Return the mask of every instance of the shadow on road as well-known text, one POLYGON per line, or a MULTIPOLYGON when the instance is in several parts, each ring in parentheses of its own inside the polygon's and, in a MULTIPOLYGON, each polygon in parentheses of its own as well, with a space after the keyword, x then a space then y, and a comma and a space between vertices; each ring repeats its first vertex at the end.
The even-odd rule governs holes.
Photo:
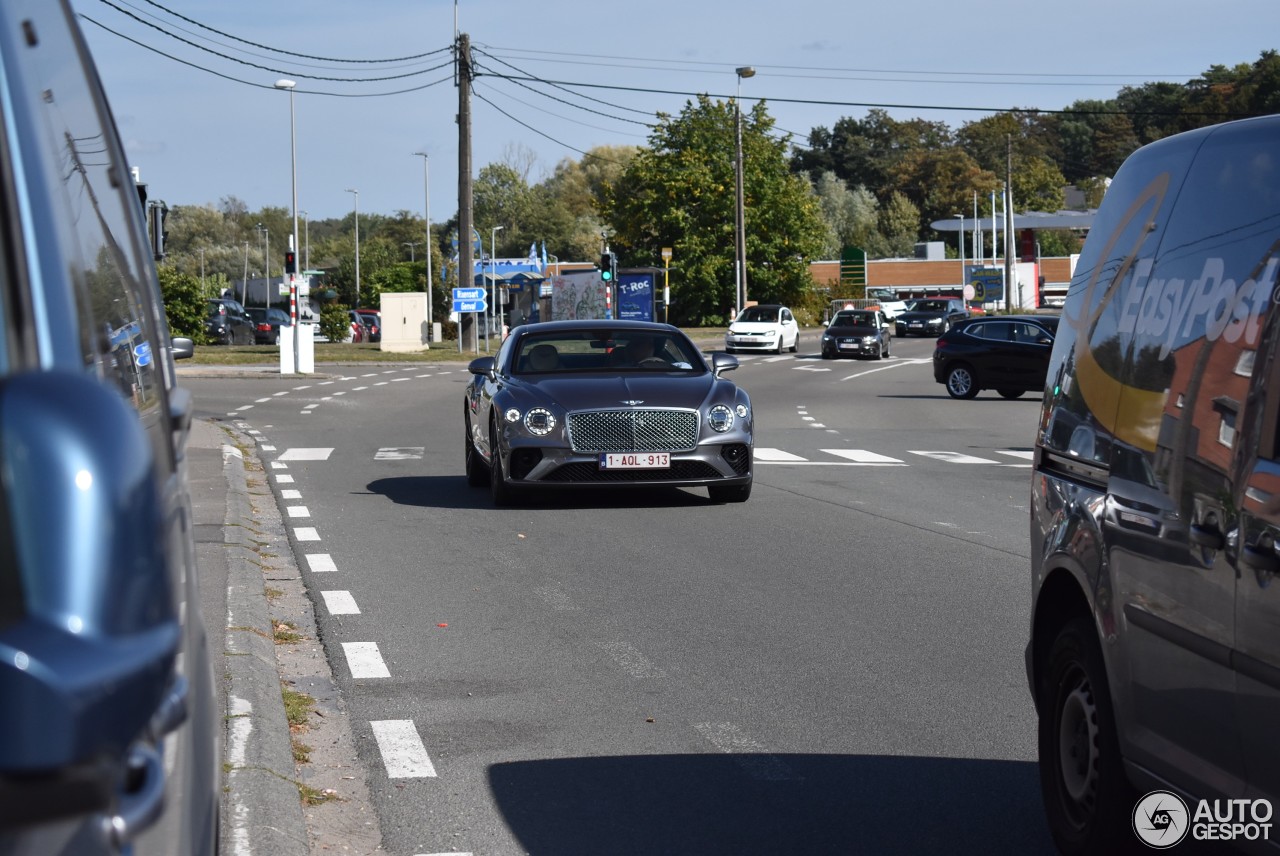
POLYGON ((581 758, 496 764, 489 769, 490 786, 504 818, 524 848, 534 856, 650 855, 781 854, 1053 854, 1040 800, 1036 764, 1028 762, 881 756, 727 754, 581 758))
MULTIPOLYGON (((549 488, 517 493, 513 507, 528 509, 546 508, 559 510, 702 507, 711 504, 704 489, 637 487, 622 485, 611 485, 598 488, 549 488)), ((469 488, 464 477, 460 476, 420 476, 378 479, 369 483, 366 488, 370 493, 382 495, 397 504, 425 507, 457 509, 493 508, 488 488, 469 488)))

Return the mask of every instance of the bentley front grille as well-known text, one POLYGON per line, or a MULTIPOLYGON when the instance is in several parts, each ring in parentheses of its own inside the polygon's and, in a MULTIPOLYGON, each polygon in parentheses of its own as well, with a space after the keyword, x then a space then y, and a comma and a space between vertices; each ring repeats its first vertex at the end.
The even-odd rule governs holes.
POLYGON ((567 426, 570 445, 575 453, 651 451, 681 452, 693 450, 697 444, 699 424, 699 412, 688 410, 620 410, 584 411, 568 414, 567 426))

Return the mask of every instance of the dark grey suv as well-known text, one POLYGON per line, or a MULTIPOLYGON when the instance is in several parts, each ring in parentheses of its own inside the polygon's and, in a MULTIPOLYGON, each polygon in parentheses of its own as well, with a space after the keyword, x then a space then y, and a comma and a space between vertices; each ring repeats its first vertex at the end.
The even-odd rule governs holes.
POLYGON ((1280 254, 1280 116, 1217 125, 1166 138, 1132 154, 1113 179, 1077 264, 1049 362, 1030 490, 1031 621, 1026 665, 1039 719, 1040 780, 1050 829, 1063 852, 1091 855, 1146 843, 1163 848, 1199 840, 1275 853, 1280 831, 1271 818, 1280 800, 1280 380, 1280 313, 1276 307, 1280 254))
POLYGON ((201 625, 184 457, 192 403, 176 384, 170 339, 137 192, 100 85, 68 2, 10 0, 0 5, 0 297, 0 852, 27 854, 212 854, 216 851, 220 770, 217 747, 220 724, 205 633, 201 625))

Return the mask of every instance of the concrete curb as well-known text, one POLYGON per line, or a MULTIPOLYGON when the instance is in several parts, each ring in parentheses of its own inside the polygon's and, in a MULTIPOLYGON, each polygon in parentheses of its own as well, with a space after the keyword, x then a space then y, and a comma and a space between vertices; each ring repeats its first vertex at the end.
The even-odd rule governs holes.
POLYGON ((227 622, 224 663, 228 680, 225 755, 228 817, 224 819, 224 852, 236 856, 268 854, 275 856, 308 856, 310 850, 296 777, 275 652, 272 624, 268 613, 261 565, 256 563, 256 541, 261 542, 263 534, 256 526, 242 449, 253 447, 240 437, 241 446, 223 445, 223 469, 228 487, 225 526, 228 569, 227 622))

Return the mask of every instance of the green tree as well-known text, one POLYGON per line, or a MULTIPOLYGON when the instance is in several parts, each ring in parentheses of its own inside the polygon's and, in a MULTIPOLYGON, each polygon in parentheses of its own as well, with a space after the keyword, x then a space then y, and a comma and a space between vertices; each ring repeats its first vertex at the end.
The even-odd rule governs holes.
POLYGON ((896 191, 891 194, 887 203, 881 208, 879 220, 879 230, 886 242, 886 255, 902 257, 912 256, 914 249, 914 245, 919 239, 920 211, 908 197, 896 191))
MULTIPOLYGON (((917 212, 917 221, 911 230, 914 236, 924 234, 932 221, 950 218, 958 212, 963 212, 971 208, 973 191, 985 196, 1001 186, 995 175, 982 169, 966 152, 956 146, 935 150, 916 150, 905 154, 892 171, 894 192, 910 201, 917 212)), ((896 223, 892 231, 880 230, 901 253, 899 242, 906 225, 896 223)))
MULTIPOLYGON (((672 247, 673 321, 697 324, 711 318, 721 318, 734 301, 735 265, 735 112, 733 104, 700 96, 696 102, 687 102, 679 116, 660 115, 647 148, 640 149, 606 199, 606 218, 616 232, 610 241, 626 266, 661 266, 661 247, 672 247)), ((774 122, 761 102, 742 117, 748 296, 757 301, 793 301, 811 286, 807 263, 821 252, 825 230, 816 199, 806 181, 788 171, 786 157, 787 141, 770 137, 774 122)))
POLYGON ((823 258, 832 259, 839 258, 843 246, 858 246, 873 255, 882 250, 884 242, 878 231, 879 204, 874 195, 862 185, 852 189, 832 171, 825 171, 815 183, 814 189, 827 229, 827 234, 822 253, 823 258))
POLYGON ((191 338, 198 343, 206 343, 203 321, 206 315, 206 296, 202 293, 199 279, 170 265, 159 265, 157 272, 165 311, 171 335, 191 338))

